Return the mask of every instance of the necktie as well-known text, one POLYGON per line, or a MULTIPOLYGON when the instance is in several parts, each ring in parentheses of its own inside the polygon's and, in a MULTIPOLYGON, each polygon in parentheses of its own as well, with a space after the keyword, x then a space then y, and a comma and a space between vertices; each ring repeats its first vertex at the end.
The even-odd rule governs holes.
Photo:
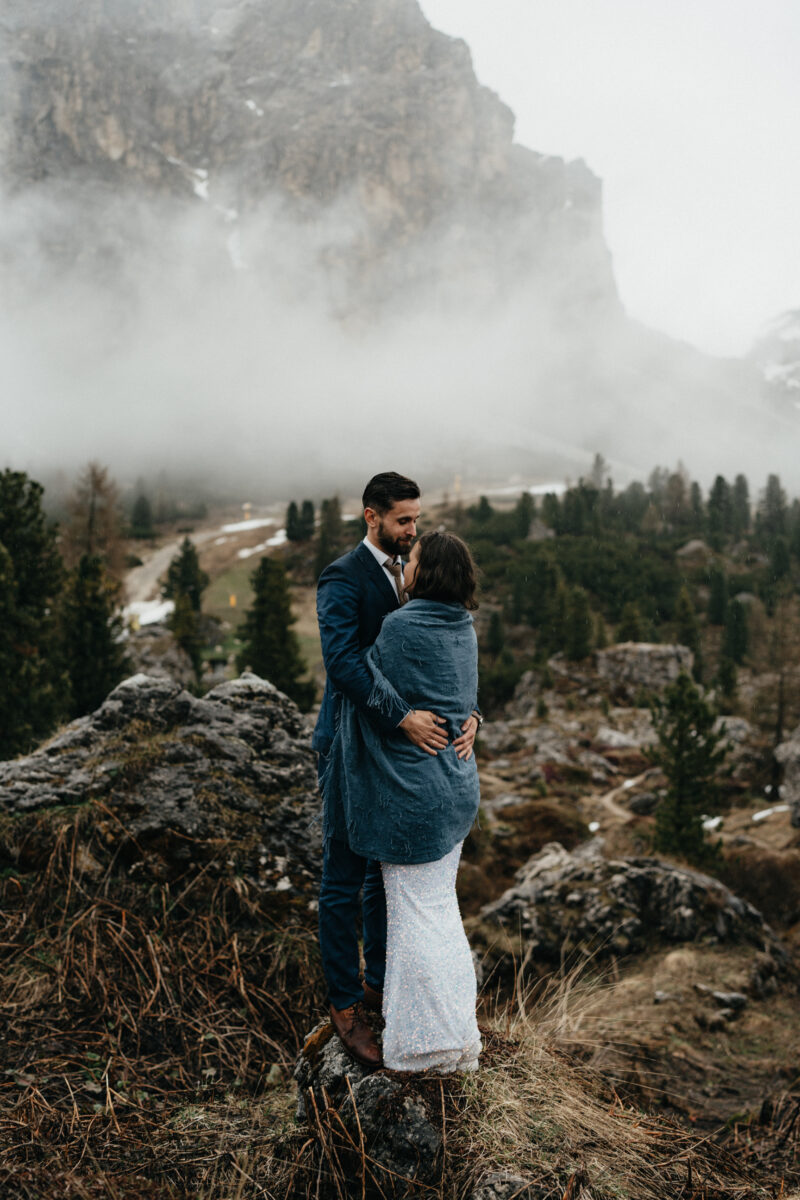
POLYGON ((407 597, 403 589, 402 578, 402 566, 400 562, 396 562, 392 559, 387 557, 384 562, 384 567, 393 575, 399 602, 402 606, 406 602, 407 597))

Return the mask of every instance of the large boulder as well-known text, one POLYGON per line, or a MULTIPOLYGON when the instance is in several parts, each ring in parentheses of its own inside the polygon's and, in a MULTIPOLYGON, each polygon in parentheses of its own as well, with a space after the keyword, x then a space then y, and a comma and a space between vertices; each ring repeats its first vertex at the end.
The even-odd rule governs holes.
POLYGON ((218 686, 199 699, 171 680, 138 674, 119 684, 95 713, 75 721, 35 753, 0 765, 0 812, 19 815, 58 811, 64 806, 93 805, 97 826, 108 827, 108 839, 123 840, 122 854, 128 862, 145 856, 152 870, 166 879, 190 865, 221 863, 265 889, 313 894, 320 857, 319 799, 308 723, 293 702, 269 683, 250 673, 218 686))
POLYGON ((570 852, 557 843, 549 844, 518 871, 515 884, 497 900, 482 908, 483 922, 502 927, 509 936, 521 936, 520 950, 527 959, 557 965, 574 952, 591 954, 597 958, 625 955, 650 949, 655 941, 678 943, 704 939, 711 942, 736 942, 767 950, 784 960, 785 953, 760 913, 718 881, 697 871, 652 858, 604 859, 598 838, 570 852))
POLYGON ((660 694, 683 671, 690 672, 693 664, 693 653, 686 646, 627 642, 618 644, 597 652, 597 671, 616 701, 627 703, 635 702, 642 693, 660 694))

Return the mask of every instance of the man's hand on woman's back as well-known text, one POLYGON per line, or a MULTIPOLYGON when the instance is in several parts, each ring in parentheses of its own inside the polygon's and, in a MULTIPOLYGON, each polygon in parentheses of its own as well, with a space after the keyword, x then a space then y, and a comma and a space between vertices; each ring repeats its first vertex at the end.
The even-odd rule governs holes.
POLYGON ((399 726, 413 744, 423 749, 430 755, 434 756, 448 745, 448 735, 442 727, 445 723, 445 719, 427 710, 411 710, 400 723, 399 726))

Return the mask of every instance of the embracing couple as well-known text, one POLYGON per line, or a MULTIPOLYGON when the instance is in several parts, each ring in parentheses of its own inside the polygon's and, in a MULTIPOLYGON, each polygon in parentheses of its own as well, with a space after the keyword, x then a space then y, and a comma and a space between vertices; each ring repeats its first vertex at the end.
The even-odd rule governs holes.
POLYGON ((323 871, 319 902, 320 947, 333 1025, 350 1054, 365 1066, 381 1066, 381 1053, 364 1009, 383 1013, 383 1064, 396 1071, 476 1069, 481 1046, 475 1015, 476 978, 456 899, 455 882, 461 847, 478 811, 479 788, 473 743, 481 719, 477 707, 477 642, 469 610, 475 608, 476 570, 468 549, 460 539, 446 532, 426 532, 415 543, 420 491, 414 481, 392 472, 373 476, 362 495, 367 535, 358 546, 325 569, 318 584, 317 608, 327 682, 312 745, 317 750, 323 803, 323 871), (364 979, 360 973, 358 917, 363 930, 364 979))

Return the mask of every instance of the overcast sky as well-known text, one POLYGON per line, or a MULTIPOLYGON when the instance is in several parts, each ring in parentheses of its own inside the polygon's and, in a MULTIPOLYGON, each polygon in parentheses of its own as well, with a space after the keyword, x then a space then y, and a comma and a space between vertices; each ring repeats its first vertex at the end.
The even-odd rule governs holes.
POLYGON ((500 94, 517 115, 516 140, 536 150, 584 160, 603 179, 605 225, 622 299, 631 316, 716 354, 744 354, 763 325, 786 308, 800 308, 800 0, 420 0, 432 25, 468 41, 479 80, 500 94))

